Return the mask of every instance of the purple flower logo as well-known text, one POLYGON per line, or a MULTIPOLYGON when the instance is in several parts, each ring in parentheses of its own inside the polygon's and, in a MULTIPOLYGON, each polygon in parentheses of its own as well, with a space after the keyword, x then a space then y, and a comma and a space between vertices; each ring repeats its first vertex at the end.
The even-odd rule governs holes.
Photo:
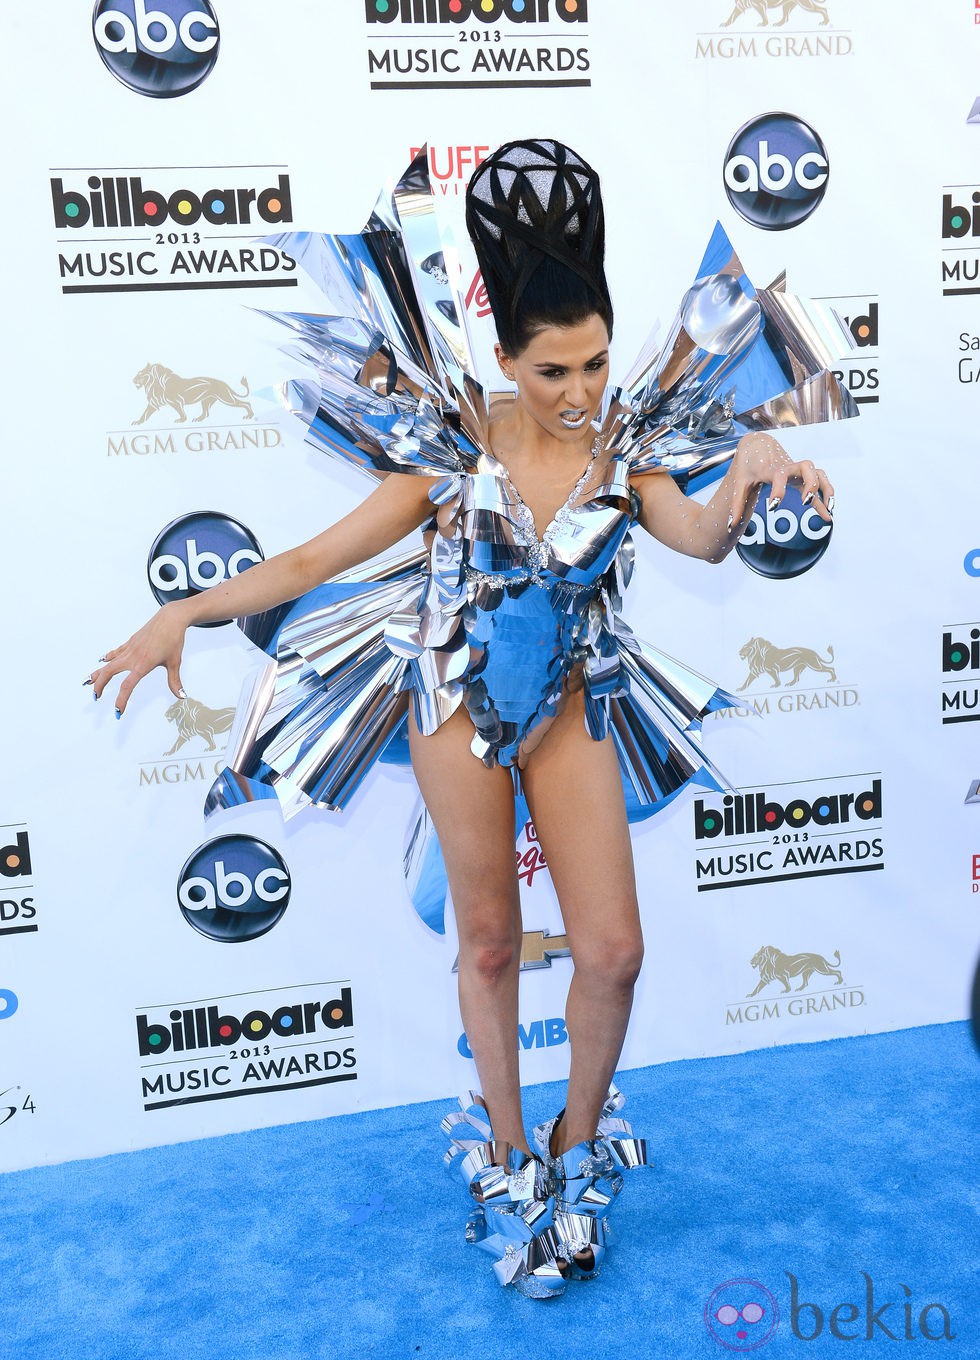
POLYGON ((713 1291, 705 1305, 704 1318, 706 1328, 715 1340, 729 1349, 742 1352, 754 1350, 766 1343, 776 1331, 779 1320, 778 1304, 772 1294, 758 1281, 740 1278, 727 1281, 713 1291))

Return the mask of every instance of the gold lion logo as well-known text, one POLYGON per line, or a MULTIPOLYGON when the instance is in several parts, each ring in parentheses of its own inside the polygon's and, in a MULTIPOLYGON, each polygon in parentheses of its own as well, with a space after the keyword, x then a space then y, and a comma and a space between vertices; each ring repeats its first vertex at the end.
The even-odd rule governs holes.
POLYGON ((831 682, 836 682, 837 678, 835 670, 831 663, 835 660, 833 646, 828 647, 829 658, 825 662, 813 648, 795 647, 780 648, 763 638, 754 636, 741 648, 739 654, 740 658, 748 663, 749 671, 746 680, 739 688, 739 692, 743 691, 764 674, 771 676, 773 688, 781 685, 781 672, 792 671, 791 684, 797 684, 803 671, 809 669, 826 674, 831 682))
POLYGON ((751 966, 759 971, 759 982, 748 996, 752 998, 770 983, 777 980, 783 983, 784 992, 790 992, 789 978, 800 976, 802 980, 798 991, 803 991, 814 973, 835 977, 838 986, 843 984, 843 977, 839 968, 840 960, 839 950, 835 950, 834 958, 836 966, 817 953, 809 952, 788 955, 768 944, 760 948, 751 959, 751 966))
POLYGON ((206 376, 183 378, 161 364, 147 364, 133 377, 134 386, 143 387, 147 402, 146 408, 141 416, 133 421, 134 425, 142 424, 153 414, 168 405, 177 412, 177 423, 183 423, 187 420, 186 406, 201 403, 201 412, 193 421, 200 422, 207 418, 216 402, 244 409, 243 419, 254 419, 253 407, 245 398, 250 394, 247 380, 244 376, 240 379, 245 392, 237 394, 229 384, 219 379, 206 376))
POLYGON ((721 26, 729 27, 742 15, 751 10, 758 14, 760 19, 760 26, 767 26, 769 22, 768 11, 782 8, 783 14, 774 26, 785 26, 790 14, 796 7, 820 16, 822 26, 829 25, 829 17, 826 11, 826 0, 735 0, 734 8, 730 17, 721 26))
POLYGON ((195 699, 185 698, 176 700, 166 709, 165 718, 175 724, 178 738, 164 756, 171 756, 195 735, 208 742, 207 751, 215 751, 215 736, 230 731, 236 710, 232 708, 211 709, 195 699))

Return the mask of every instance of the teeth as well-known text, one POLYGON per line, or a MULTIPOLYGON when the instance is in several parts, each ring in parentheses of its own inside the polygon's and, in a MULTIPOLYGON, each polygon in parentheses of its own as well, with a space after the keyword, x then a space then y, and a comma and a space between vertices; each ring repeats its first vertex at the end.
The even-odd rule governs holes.
POLYGON ((562 422, 567 428, 574 429, 580 428, 586 422, 588 415, 588 411, 583 411, 579 413, 564 412, 559 415, 562 422))

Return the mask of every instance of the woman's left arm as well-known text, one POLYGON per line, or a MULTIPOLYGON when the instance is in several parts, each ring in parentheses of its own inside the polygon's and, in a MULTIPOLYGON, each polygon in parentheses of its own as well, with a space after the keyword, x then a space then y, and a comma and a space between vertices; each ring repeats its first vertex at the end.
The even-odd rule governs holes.
POLYGON ((811 505, 821 518, 830 522, 835 492, 825 473, 808 461, 793 462, 775 439, 767 433, 750 433, 741 438, 728 470, 710 500, 703 505, 683 494, 666 471, 657 471, 630 479, 642 502, 638 522, 656 539, 674 550, 715 563, 722 561, 736 544, 750 519, 761 485, 771 484, 770 504, 774 507, 782 500, 788 484, 799 488, 805 505, 811 505))

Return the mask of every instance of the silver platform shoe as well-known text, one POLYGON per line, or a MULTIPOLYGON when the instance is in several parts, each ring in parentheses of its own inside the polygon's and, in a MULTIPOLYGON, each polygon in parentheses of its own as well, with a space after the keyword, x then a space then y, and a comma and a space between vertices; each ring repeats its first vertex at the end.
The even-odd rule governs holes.
POLYGON ((476 1205, 467 1220, 464 1236, 494 1258, 493 1269, 501 1286, 511 1286, 530 1298, 555 1298, 565 1291, 566 1283, 560 1264, 564 1260, 555 1221, 555 1203, 547 1170, 540 1159, 494 1137, 482 1096, 472 1091, 459 1098, 460 1110, 444 1117, 439 1127, 450 1137, 450 1146, 443 1159, 448 1169, 456 1169, 465 1182, 476 1205))
POLYGON ((598 1274, 611 1239, 609 1208, 624 1186, 622 1170, 648 1165, 646 1139, 634 1137, 630 1123, 616 1116, 625 1104, 625 1097, 611 1085, 598 1122, 596 1138, 578 1143, 556 1158, 551 1151, 551 1135, 565 1112, 535 1127, 533 1134, 534 1142, 548 1171, 555 1203, 554 1226, 559 1243, 558 1252, 566 1279, 591 1280, 598 1274))

